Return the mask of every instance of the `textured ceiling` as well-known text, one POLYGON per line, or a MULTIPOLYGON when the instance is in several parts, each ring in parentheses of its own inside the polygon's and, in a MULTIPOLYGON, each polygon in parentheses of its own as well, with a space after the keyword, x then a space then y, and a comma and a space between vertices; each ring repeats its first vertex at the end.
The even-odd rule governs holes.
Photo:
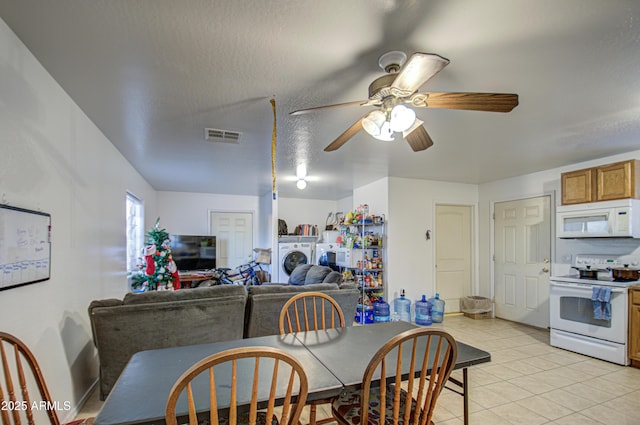
POLYGON ((0 0, 0 15, 64 89, 156 190, 263 195, 271 191, 271 142, 273 115, 269 99, 277 99, 277 167, 279 196, 337 200, 351 194, 352 188, 386 176, 473 183, 481 183, 556 167, 640 148, 640 3, 636 0, 485 0, 481 1, 307 0, 258 1, 240 0, 126 0, 98 1, 76 0, 0 0), (369 110, 358 106, 289 117, 294 109, 366 99, 369 82, 383 74, 377 64, 379 55, 391 50, 435 52, 451 60, 451 64, 428 82, 422 90, 518 93, 520 104, 509 114, 431 109, 417 111, 436 145, 415 154, 404 140, 382 143, 361 132, 337 152, 325 153, 322 149, 369 110), (242 132, 240 145, 204 142, 204 127, 242 132), (295 188, 295 166, 305 161, 310 175, 308 188, 302 191, 295 188))

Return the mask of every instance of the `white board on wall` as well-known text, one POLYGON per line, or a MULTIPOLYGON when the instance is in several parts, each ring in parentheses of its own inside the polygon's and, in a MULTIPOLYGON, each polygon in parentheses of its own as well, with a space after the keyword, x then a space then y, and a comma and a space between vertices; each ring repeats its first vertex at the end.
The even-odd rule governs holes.
POLYGON ((50 257, 51 253, 50 232, 51 214, 4 205, 0 205, 0 291, 18 286, 44 281, 50 278, 50 257))

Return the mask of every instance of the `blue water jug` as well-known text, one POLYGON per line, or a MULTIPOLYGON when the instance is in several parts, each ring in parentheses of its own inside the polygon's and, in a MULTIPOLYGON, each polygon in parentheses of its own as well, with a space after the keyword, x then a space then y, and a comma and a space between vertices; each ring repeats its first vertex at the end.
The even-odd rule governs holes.
POLYGON ((410 308, 411 310, 411 301, 405 297, 405 292, 403 288, 400 296, 394 300, 394 311, 398 314, 399 320, 407 322, 411 322, 410 308))
POLYGON ((415 323, 419 325, 428 326, 432 324, 432 307, 429 301, 427 300, 425 295, 422 295, 422 299, 415 302, 415 323))
POLYGON ((390 322, 391 320, 389 303, 387 303, 381 296, 378 302, 374 302, 374 322, 390 322))
POLYGON ((436 293, 434 298, 429 299, 432 305, 432 319, 433 323, 442 323, 444 315, 445 307, 445 301, 439 298, 439 293, 436 293))

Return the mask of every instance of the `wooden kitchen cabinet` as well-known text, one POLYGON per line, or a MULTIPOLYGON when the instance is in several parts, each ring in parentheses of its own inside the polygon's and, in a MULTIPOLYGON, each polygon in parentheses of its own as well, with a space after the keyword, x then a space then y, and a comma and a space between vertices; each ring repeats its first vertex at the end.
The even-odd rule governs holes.
POLYGON ((561 177, 562 205, 632 198, 640 199, 640 161, 636 159, 563 173, 561 177))
POLYGON ((640 174, 638 172, 638 160, 630 160, 602 166, 596 167, 596 186, 597 190, 596 197, 596 201, 602 201, 629 198, 639 198, 640 183, 637 181, 640 174))
POLYGON ((640 367, 640 286, 635 286, 630 288, 629 299, 629 335, 628 339, 629 357, 631 360, 631 365, 635 367, 640 367))
POLYGON ((591 168, 562 173, 561 177, 562 204, 565 205, 591 202, 595 201, 595 196, 596 192, 595 188, 596 182, 596 177, 595 168, 591 168))

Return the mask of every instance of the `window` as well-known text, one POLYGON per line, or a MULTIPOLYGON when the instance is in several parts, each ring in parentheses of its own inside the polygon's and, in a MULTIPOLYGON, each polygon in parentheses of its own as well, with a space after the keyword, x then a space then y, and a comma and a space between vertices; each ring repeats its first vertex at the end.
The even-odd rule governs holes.
POLYGON ((144 239, 144 210, 142 200, 131 193, 127 191, 126 196, 126 237, 127 271, 132 271, 137 269, 138 259, 142 254, 144 239))

